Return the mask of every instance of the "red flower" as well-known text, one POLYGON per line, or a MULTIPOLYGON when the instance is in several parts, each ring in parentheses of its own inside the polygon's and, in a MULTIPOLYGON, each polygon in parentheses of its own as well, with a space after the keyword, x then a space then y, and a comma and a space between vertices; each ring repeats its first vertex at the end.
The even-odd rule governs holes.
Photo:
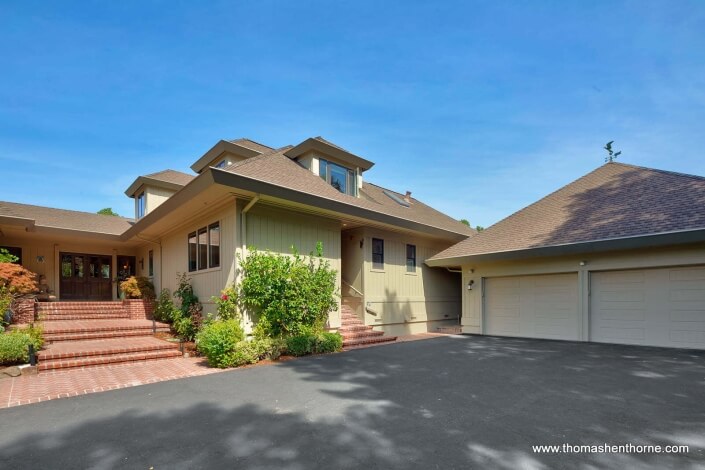
POLYGON ((221 300, 226 301, 229 299, 228 295, 224 294, 222 295, 221 296, 221 300))

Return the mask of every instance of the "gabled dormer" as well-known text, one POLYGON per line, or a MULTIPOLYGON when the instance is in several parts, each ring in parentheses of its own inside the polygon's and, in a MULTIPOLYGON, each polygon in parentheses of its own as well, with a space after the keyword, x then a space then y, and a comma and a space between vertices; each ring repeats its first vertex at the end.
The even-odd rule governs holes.
POLYGON ((246 138, 233 140, 221 140, 209 150, 198 160, 190 167, 194 172, 199 173, 210 167, 223 168, 239 161, 254 157, 274 149, 246 138))
POLYGON ((125 192, 127 196, 135 199, 135 219, 138 220, 146 215, 160 205, 175 193, 191 181, 195 176, 173 170, 164 170, 159 172, 141 176, 136 179, 125 192))
POLYGON ((363 172, 372 167, 374 163, 360 157, 326 140, 319 136, 308 139, 288 150, 284 154, 323 179, 341 192, 355 197, 359 197, 359 191, 362 187, 363 172))

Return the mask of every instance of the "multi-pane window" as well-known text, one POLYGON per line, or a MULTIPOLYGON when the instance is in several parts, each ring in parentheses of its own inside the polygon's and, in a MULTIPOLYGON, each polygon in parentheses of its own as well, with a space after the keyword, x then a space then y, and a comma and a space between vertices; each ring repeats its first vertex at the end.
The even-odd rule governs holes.
POLYGON ((384 269, 384 240, 375 238, 372 238, 372 257, 373 269, 384 269))
POLYGON ((188 235, 188 270, 191 272, 220 266, 220 246, 221 240, 219 223, 216 222, 189 234, 188 235))
POLYGON ((323 159, 319 159, 319 176, 342 193, 348 194, 353 196, 357 196, 357 180, 355 171, 323 159))
POLYGON ((145 214, 146 204, 145 193, 143 192, 137 196, 137 218, 142 218, 145 214))
POLYGON ((216 267, 220 266, 220 230, 219 223, 215 223, 208 226, 209 235, 209 267, 216 267))
POLYGON ((153 250, 149 250, 148 257, 148 275, 151 277, 155 276, 154 275, 154 252, 153 250))
POLYGON ((406 271, 412 273, 416 272, 416 245, 406 244, 406 271))

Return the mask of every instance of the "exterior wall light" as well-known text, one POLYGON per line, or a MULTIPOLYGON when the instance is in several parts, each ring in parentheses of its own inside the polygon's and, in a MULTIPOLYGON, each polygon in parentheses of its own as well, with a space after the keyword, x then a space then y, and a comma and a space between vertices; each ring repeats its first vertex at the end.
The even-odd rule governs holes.
POLYGON ((474 282, 475 281, 471 279, 468 283, 467 286, 467 290, 471 291, 472 289, 473 291, 474 282))
POLYGON ((580 261, 579 264, 580 266, 584 266, 588 263, 585 261, 580 261))

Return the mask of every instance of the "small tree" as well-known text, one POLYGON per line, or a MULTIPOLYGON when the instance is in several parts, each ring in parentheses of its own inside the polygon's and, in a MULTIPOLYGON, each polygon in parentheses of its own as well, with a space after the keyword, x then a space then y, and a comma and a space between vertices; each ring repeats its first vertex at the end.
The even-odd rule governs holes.
POLYGON ((469 220, 465 219, 460 219, 459 221, 463 224, 469 227, 471 226, 469 220))
POLYGON ((475 229, 477 232, 481 232, 485 230, 486 229, 482 226, 478 225, 475 228, 475 229))
POLYGON ((296 335, 322 330, 328 318, 328 314, 337 308, 337 294, 336 281, 337 273, 323 257, 323 248, 320 242, 316 245, 316 252, 310 254, 307 258, 302 256, 292 246, 293 256, 263 252, 252 249, 245 259, 239 258, 243 276, 240 286, 240 300, 243 306, 257 316, 257 334, 262 336, 277 337, 296 335))
POLYGON ((114 216, 119 216, 119 214, 115 213, 112 209, 111 207, 107 207, 97 211, 97 214, 103 215, 114 216))

